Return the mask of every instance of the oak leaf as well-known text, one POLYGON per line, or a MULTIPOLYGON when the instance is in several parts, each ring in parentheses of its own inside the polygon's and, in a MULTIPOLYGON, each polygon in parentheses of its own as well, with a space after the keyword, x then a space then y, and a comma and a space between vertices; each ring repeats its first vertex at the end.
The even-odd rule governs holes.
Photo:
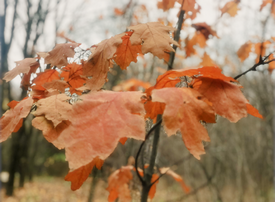
POLYGON ((57 94, 59 95, 55 95, 39 100, 36 104, 37 109, 36 110, 33 114, 35 116, 45 116, 45 118, 53 123, 54 127, 55 127, 63 121, 65 120, 69 120, 71 113, 72 109, 72 105, 67 102, 67 101, 71 98, 64 94, 57 94))
POLYGON ((121 37, 124 36, 124 33, 115 36, 109 39, 107 39, 101 42, 94 47, 92 47, 92 53, 89 57, 87 62, 84 64, 83 69, 83 74, 87 77, 86 84, 90 89, 90 90, 94 91, 98 90, 103 86, 107 79, 107 74, 109 70, 109 68, 113 65, 111 60, 116 52, 117 48, 122 42, 122 41, 121 37), (91 78, 89 80, 89 77, 93 77, 91 78))
POLYGON ((75 170, 70 172, 65 176, 65 180, 67 181, 71 181, 71 190, 75 191, 75 190, 79 189, 86 180, 91 172, 94 166, 96 166, 97 169, 101 169, 102 165, 103 165, 104 161, 103 161, 97 157, 90 162, 90 163, 75 170))
POLYGON ((50 136, 49 131, 54 131, 53 126, 57 127, 61 124, 65 124, 62 131, 58 131, 54 133, 53 143, 61 147, 65 147, 66 153, 66 158, 69 162, 69 166, 72 171, 91 162, 94 158, 98 157, 104 161, 114 150, 118 142, 122 137, 133 138, 143 140, 145 132, 144 111, 143 105, 140 99, 143 94, 140 92, 111 92, 105 91, 103 92, 91 93, 79 96, 79 101, 72 105, 72 110, 67 110, 67 105, 64 101, 64 107, 61 107, 62 102, 56 101, 59 107, 51 107, 58 110, 54 112, 51 110, 46 111, 43 107, 44 102, 41 101, 34 115, 46 117, 44 118, 51 122, 45 122, 45 120, 38 120, 42 123, 42 127, 38 124, 33 125, 39 129, 43 129, 43 132, 50 136))
POLYGON ((63 44, 57 44, 52 51, 48 52, 48 55, 41 55, 41 53, 37 53, 43 57, 45 57, 45 64, 51 64, 51 66, 55 66, 61 68, 59 67, 66 66, 68 63, 67 57, 74 57, 75 53, 74 49, 80 45, 80 43, 65 43, 63 44))
POLYGON ((224 5, 224 7, 220 9, 222 14, 221 15, 225 14, 223 13, 227 13, 232 17, 233 17, 237 14, 238 10, 239 10, 238 5, 240 1, 236 0, 228 2, 224 5))
POLYGON ((206 101, 200 93, 195 90, 188 88, 162 88, 164 89, 152 90, 152 101, 157 102, 161 102, 166 104, 163 114, 163 118, 164 128, 168 136, 175 135, 177 131, 181 131, 182 138, 188 150, 198 159, 200 159, 200 155, 205 153, 202 141, 210 141, 207 131, 204 127, 199 121, 203 121, 209 123, 215 123, 215 114, 213 109, 209 102, 204 102, 206 101))
POLYGON ((20 61, 15 62, 17 66, 10 71, 6 73, 3 79, 7 82, 11 80, 21 73, 28 74, 31 72, 31 73, 35 73, 36 70, 39 66, 39 62, 37 62, 35 58, 26 58, 20 61))
POLYGON ((239 57, 242 62, 248 57, 250 52, 252 48, 252 43, 249 41, 247 42, 241 46, 237 52, 238 57, 239 57))
POLYGON ((124 166, 121 168, 117 170, 109 176, 108 181, 108 186, 106 189, 109 191, 108 202, 114 202, 119 196, 120 201, 125 202, 130 202, 131 200, 131 194, 129 188, 129 183, 131 179, 132 181, 133 176, 131 171, 133 170, 133 166, 129 166, 124 166))
POLYGON ((137 58, 138 54, 142 54, 141 47, 143 46, 139 45, 132 45, 130 40, 129 40, 133 32, 126 32, 124 36, 121 37, 122 41, 122 42, 117 48, 117 52, 116 50, 114 61, 115 61, 117 65, 119 65, 122 70, 124 70, 129 66, 131 62, 137 62, 137 58))
POLYGON ((183 190, 187 193, 191 192, 190 191, 190 188, 186 185, 181 176, 176 173, 173 171, 168 167, 167 168, 163 167, 164 168, 160 168, 160 172, 163 174, 169 175, 174 178, 177 182, 179 182, 183 190))
POLYGON ((170 9, 171 8, 173 8, 176 1, 177 0, 161 0, 163 1, 159 1, 157 2, 157 6, 159 9, 163 9, 163 11, 166 11, 170 9))
POLYGON ((0 120, 0 142, 2 142, 6 140, 11 134, 13 131, 17 131, 22 125, 22 119, 27 117, 30 112, 33 102, 32 98, 30 97, 26 99, 24 99, 14 106, 14 104, 9 104, 14 108, 12 108, 4 113, 0 120))
POLYGON ((200 23, 192 24, 192 28, 193 27, 198 31, 203 34, 206 40, 209 39, 209 35, 216 36, 218 38, 217 34, 216 33, 213 29, 212 31, 212 28, 204 22, 202 23, 200 23))
POLYGON ((143 80, 139 80, 137 79, 133 78, 122 82, 116 86, 113 87, 113 90, 116 91, 137 91, 141 89, 139 88, 143 88, 146 89, 150 87, 151 86, 150 83, 142 81, 143 80))
POLYGON ((167 56, 169 52, 174 52, 174 50, 171 45, 172 44, 179 46, 179 44, 170 37, 169 33, 175 30, 174 29, 174 28, 162 25, 161 23, 157 22, 152 22, 144 24, 140 24, 133 26, 127 28, 134 31, 130 39, 132 45, 141 45, 142 43, 142 53, 145 54, 149 52, 161 59, 166 59, 167 61, 167 56))

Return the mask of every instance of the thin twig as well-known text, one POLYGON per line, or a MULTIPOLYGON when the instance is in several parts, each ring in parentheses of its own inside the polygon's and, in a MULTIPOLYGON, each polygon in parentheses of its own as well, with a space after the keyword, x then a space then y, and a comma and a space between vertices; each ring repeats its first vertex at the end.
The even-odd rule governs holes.
POLYGON ((145 137, 145 139, 141 144, 137 153, 135 160, 135 167, 137 175, 142 184, 144 183, 144 180, 140 174, 139 175, 138 168, 138 158, 146 141, 154 130, 162 123, 162 119, 160 119, 148 132, 145 137))
POLYGON ((253 65, 251 68, 244 72, 240 74, 233 78, 236 80, 242 76, 246 74, 251 71, 257 71, 257 69, 256 68, 261 65, 269 64, 271 62, 275 61, 275 59, 274 59, 267 61, 266 61, 269 57, 270 55, 274 53, 274 52, 271 53, 268 55, 262 58, 261 54, 259 57, 259 62, 253 65))

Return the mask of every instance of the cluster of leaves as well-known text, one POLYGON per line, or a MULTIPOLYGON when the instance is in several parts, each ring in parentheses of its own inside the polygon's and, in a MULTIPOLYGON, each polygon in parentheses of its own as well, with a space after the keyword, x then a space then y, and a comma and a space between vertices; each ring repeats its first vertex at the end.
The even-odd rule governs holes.
MULTIPOLYGON (((19 74, 23 74, 21 86, 28 90, 28 96, 20 102, 13 101, 9 103, 10 110, 5 113, 0 120, 0 142, 4 141, 21 127, 24 119, 31 112, 35 117, 32 122, 33 126, 42 131, 46 139, 60 149, 65 149, 67 162, 69 161, 70 173, 64 178, 72 183, 72 190, 78 189, 88 177, 93 167, 100 168, 107 157, 112 153, 119 142, 124 143, 128 137, 140 140, 145 140, 145 122, 146 118, 156 119, 158 114, 162 114, 164 128, 168 136, 181 132, 183 140, 188 150, 198 159, 205 153, 202 141, 210 141, 207 131, 202 123, 215 123, 215 116, 220 115, 235 123, 248 114, 262 118, 257 109, 253 107, 243 95, 238 81, 221 73, 221 69, 215 66, 207 66, 200 68, 168 71, 158 77, 155 85, 149 88, 149 84, 135 81, 126 88, 128 92, 121 92, 105 91, 101 89, 107 81, 107 75, 109 70, 115 63, 125 70, 131 62, 136 62, 139 55, 150 53, 167 62, 169 61, 170 53, 174 51, 171 45, 180 45, 171 38, 172 27, 165 26, 158 22, 152 22, 128 27, 128 31, 105 40, 90 48, 91 53, 87 60, 81 58, 79 62, 68 62, 68 58, 75 57, 75 48, 80 47, 79 43, 58 44, 52 51, 45 53, 38 53, 36 58, 27 58, 16 63, 16 67, 5 75, 4 80, 9 81, 19 74), (137 90, 137 85, 146 88, 145 94, 137 90), (33 74, 35 78, 31 79, 33 74)), ((133 167, 129 166, 122 168, 110 176, 108 189, 110 192, 109 201, 113 201, 122 193, 128 196, 128 192, 121 191, 120 186, 126 187, 132 177, 131 171, 133 167)), ((193 46, 197 43, 200 47, 204 47, 210 35, 216 36, 216 34, 205 22, 192 25, 197 31, 193 37, 186 42, 186 55, 197 54, 193 46)), ((193 12, 186 17, 193 19, 201 7, 195 8, 195 0, 187 0, 183 2, 179 0, 184 10, 193 12)), ((163 1, 157 5, 165 10, 171 8, 176 1, 163 1)), ((175 177, 179 181, 183 181, 175 177)))

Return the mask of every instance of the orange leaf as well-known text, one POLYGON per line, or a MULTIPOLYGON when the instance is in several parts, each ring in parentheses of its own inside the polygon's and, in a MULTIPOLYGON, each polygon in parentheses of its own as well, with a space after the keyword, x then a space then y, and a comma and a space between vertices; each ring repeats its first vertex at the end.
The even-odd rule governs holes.
POLYGON ((121 201, 126 202, 131 201, 131 194, 128 185, 130 181, 131 179, 132 181, 133 176, 131 171, 133 170, 133 166, 129 165, 130 166, 124 166, 121 168, 117 170, 109 176, 108 181, 108 187, 106 188, 109 192, 108 202, 112 202, 116 200, 119 196, 120 200, 121 201))
POLYGON ((130 39, 132 45, 141 45, 142 43, 142 53, 145 54, 149 52, 161 59, 170 59, 167 57, 169 52, 174 52, 174 50, 171 45, 172 44, 179 46, 179 45, 176 41, 172 40, 169 34, 170 32, 174 31, 174 28, 167 26, 165 26, 158 22, 152 22, 144 24, 140 24, 133 26, 127 28, 134 31, 130 39))
POLYGON ((186 44, 185 49, 187 58, 188 57, 194 54, 197 54, 195 48, 194 50, 194 45, 198 45, 202 48, 204 48, 206 45, 206 39, 202 32, 196 32, 193 37, 189 40, 190 39, 186 39, 185 44, 186 44))
POLYGON ((21 101, 15 106, 9 110, 6 111, 3 115, 0 120, 0 142, 2 142, 4 141, 10 136, 12 132, 17 130, 20 128, 18 128, 22 119, 26 117, 27 117, 30 112, 33 102, 32 98, 28 98, 21 101))
POLYGON ((114 13, 118 16, 125 14, 124 13, 121 9, 115 8, 114 9, 114 13))
POLYGON ((151 183, 155 182, 151 187, 148 194, 149 198, 152 199, 154 198, 156 191, 156 186, 159 182, 159 180, 156 180, 160 177, 156 174, 153 174, 151 179, 151 183))
POLYGON ((165 109, 163 115, 163 121, 165 130, 168 136, 175 134, 179 130, 181 131, 183 140, 188 150, 198 159, 200 159, 200 155, 205 153, 203 145, 201 141, 210 141, 207 131, 199 121, 204 121, 210 123, 215 123, 215 116, 214 111, 210 105, 206 102, 204 102, 203 96, 195 90, 188 88, 163 88, 165 89, 152 90, 152 101, 166 103, 165 109))
POLYGON ((124 33, 115 36, 109 39, 105 40, 101 42, 95 46, 96 48, 95 50, 91 50, 92 53, 89 58, 87 62, 84 64, 83 69, 83 74, 88 77, 93 77, 91 78, 86 80, 86 86, 90 88, 90 90, 94 91, 98 90, 103 86, 107 79, 107 74, 109 70, 109 68, 113 65, 111 61, 112 57, 113 58, 118 46, 122 43, 122 39, 121 38, 124 34, 124 33))
POLYGON ((122 138, 121 137, 119 141, 123 146, 125 144, 128 138, 127 137, 123 137, 122 138))
POLYGON ((227 13, 232 17, 233 17, 237 14, 238 10, 239 10, 238 5, 240 1, 236 0, 228 2, 227 2, 224 7, 220 9, 222 13, 221 15, 225 14, 223 13, 227 13))
POLYGON ((121 69, 125 70, 130 64, 132 62, 137 62, 137 57, 139 53, 142 54, 141 47, 143 46, 139 45, 131 45, 130 36, 131 36, 133 32, 126 32, 124 36, 121 37, 122 41, 122 42, 117 48, 117 52, 116 50, 114 61, 119 65, 121 69))
POLYGON ((11 80, 21 73, 28 74, 30 73, 28 72, 34 73, 36 70, 39 66, 39 62, 37 62, 35 58, 26 58, 20 61, 16 62, 16 67, 14 68, 10 71, 6 73, 3 79, 7 82, 11 80), (34 70, 35 68, 35 71, 34 70))
POLYGON ((59 75, 58 71, 57 71, 53 69, 47 69, 49 70, 45 70, 45 72, 38 73, 36 78, 32 81, 37 85, 41 85, 41 86, 45 83, 52 82, 50 81, 56 80, 60 80, 59 75))
POLYGON ((66 159, 68 160, 70 169, 77 169, 91 162, 94 158, 98 157, 104 161, 113 151, 122 137, 133 138, 140 140, 144 140, 145 130, 144 111, 143 104, 140 99, 143 94, 140 92, 111 92, 106 91, 102 92, 91 93, 79 96, 79 101, 72 105, 62 101, 67 98, 63 95, 54 96, 41 100, 37 104, 37 109, 34 114, 37 116, 42 116, 51 123, 45 123, 45 119, 40 121, 42 125, 38 123, 34 125, 39 129, 43 129, 47 135, 50 135, 49 131, 53 131, 53 126, 57 127, 66 121, 66 126, 60 133, 54 133, 57 137, 53 138, 53 144, 66 148, 66 159))
POLYGON ((150 87, 151 86, 150 83, 146 82, 133 78, 122 82, 118 85, 113 87, 113 90, 116 91, 137 91, 141 89, 139 88, 143 88, 145 89, 150 87))
POLYGON ((71 88, 75 89, 80 87, 83 86, 86 81, 83 77, 82 79, 83 73, 83 69, 82 65, 80 65, 75 63, 71 63, 73 64, 68 64, 66 67, 62 68, 62 72, 60 76, 61 78, 65 78, 63 79, 68 82, 71 87, 71 88))
POLYGON ((14 109, 14 107, 20 102, 18 101, 13 100, 7 104, 10 108, 10 109, 14 109))
MULTIPOLYGON (((70 57, 74 57, 75 54, 74 49, 80 45, 80 43, 66 43, 64 44, 57 44, 52 51, 48 52, 48 54, 45 58, 45 64, 51 64, 51 66, 55 66, 61 68, 59 67, 66 66, 68 63, 67 58, 70 57)), ((41 53, 38 54, 41 55, 41 53)))
POLYGON ((264 7, 268 4, 271 4, 272 2, 272 0, 263 0, 261 5, 260 10, 260 12, 263 8, 264 7))
POLYGON ((65 89, 68 85, 66 81, 60 80, 53 80, 53 81, 46 83, 43 84, 43 87, 47 89, 55 89, 62 93, 66 92, 65 91, 65 89))
POLYGON ((97 169, 101 169, 102 165, 103 165, 104 161, 97 157, 96 157, 88 164, 68 173, 65 178, 66 181, 71 181, 71 190, 75 191, 75 190, 79 189, 89 176, 94 166, 98 167, 97 168, 97 169))
POLYGON ((238 57, 239 57, 242 62, 248 57, 250 52, 252 48, 252 43, 249 41, 247 42, 241 46, 237 52, 238 57))
POLYGON ((197 5, 196 0, 181 0, 177 0, 177 3, 178 1, 181 5, 182 3, 182 1, 184 1, 183 4, 182 8, 180 9, 185 10, 186 16, 186 18, 191 18, 193 20, 196 16, 197 13, 200 12, 200 6, 198 6, 197 10, 195 7, 196 3, 197 5), (189 11, 192 12, 192 15, 189 15, 189 11))
POLYGON ((215 66, 216 64, 215 63, 210 57, 207 53, 204 53, 204 55, 202 59, 202 62, 198 65, 201 66, 215 66))
POLYGON ((239 86, 224 80, 207 77, 201 77, 203 78, 198 78, 193 86, 194 90, 195 88, 211 102, 216 113, 226 118, 232 122, 236 122, 242 118, 247 116, 246 99, 242 93, 239 86))
POLYGON ((157 6, 159 9, 163 9, 163 11, 166 11, 170 9, 171 8, 173 8, 176 0, 161 0, 163 1, 159 1, 157 2, 157 6))
POLYGON ((251 105, 252 104, 247 103, 246 105, 247 109, 247 113, 248 113, 255 117, 263 119, 263 117, 256 108, 251 105))
MULTIPOLYGON (((209 39, 209 35, 216 36, 218 39, 218 37, 215 31, 214 30, 213 31, 211 27, 204 22, 202 23, 200 23, 192 24, 192 28, 193 27, 198 31, 203 34, 206 40, 209 39)), ((203 48, 205 46, 204 44, 203 48)))
POLYGON ((178 182, 179 182, 182 187, 183 190, 187 193, 191 192, 190 191, 190 188, 185 184, 181 176, 180 176, 169 168, 160 168, 160 171, 163 175, 164 173, 171 176, 178 182))

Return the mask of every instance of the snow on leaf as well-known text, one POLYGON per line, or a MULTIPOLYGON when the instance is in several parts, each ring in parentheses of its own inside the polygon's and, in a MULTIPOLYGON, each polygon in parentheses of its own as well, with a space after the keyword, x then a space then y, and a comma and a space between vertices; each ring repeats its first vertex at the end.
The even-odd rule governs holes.
POLYGON ((126 32, 124 36, 121 37, 122 41, 122 42, 117 48, 117 52, 116 50, 114 61, 115 61, 117 65, 119 65, 122 70, 126 70, 126 69, 130 64, 132 62, 137 62, 137 57, 139 53, 142 53, 141 48, 143 46, 139 45, 132 45, 130 40, 129 40, 133 32, 126 32))
POLYGON ((131 194, 129 188, 129 183, 131 179, 132 181, 133 176, 131 171, 133 170, 133 166, 123 166, 123 167, 117 170, 109 176, 108 181, 108 186, 106 189, 109 191, 108 202, 113 202, 118 198, 119 198, 121 202, 130 202, 131 200, 131 194))
POLYGON ((121 38, 124 34, 124 33, 115 36, 109 39, 107 39, 101 42, 95 46, 96 48, 91 51, 92 53, 89 58, 87 62, 86 61, 83 67, 83 74, 88 77, 92 77, 91 79, 87 79, 86 81, 86 85, 90 88, 90 90, 94 91, 98 90, 103 86, 107 79, 107 74, 109 70, 109 68, 113 65, 111 60, 116 52, 118 46, 122 43, 122 39, 121 38))
POLYGON ((103 164, 105 162, 97 157, 96 156, 90 163, 79 168, 73 171, 71 171, 65 176, 65 180, 67 181, 71 181, 71 190, 75 191, 75 190, 79 189, 86 180, 91 172, 94 166, 96 166, 97 169, 101 169, 101 168, 103 164))
POLYGON ((215 115, 214 111, 209 103, 203 97, 200 93, 195 90, 188 88, 162 88, 164 89, 152 90, 152 101, 157 102, 161 102, 166 104, 163 114, 163 121, 165 130, 168 136, 175 135, 177 131, 181 131, 183 140, 188 150, 198 159, 200 159, 200 155, 205 153, 203 145, 201 141, 210 141, 207 131, 204 127, 199 121, 204 121, 208 123, 215 123, 215 115))
POLYGON ((35 116, 45 116, 45 118, 53 123, 54 127, 55 127, 59 124, 64 120, 69 120, 72 109, 72 105, 67 102, 66 101, 71 98, 64 94, 57 94, 59 95, 55 95, 39 100, 36 104, 37 108, 35 112, 33 112, 34 117, 35 116))
POLYGON ((169 33, 175 30, 174 29, 174 28, 167 26, 165 26, 158 22, 152 22, 144 24, 140 24, 133 26, 127 28, 134 31, 130 39, 132 45, 141 45, 142 43, 142 53, 145 54, 149 52, 161 59, 167 59, 167 54, 170 52, 174 52, 174 50, 171 45, 172 44, 179 46, 179 44, 170 37, 169 33))
POLYGON ((236 0, 228 2, 224 5, 224 7, 220 9, 222 13, 221 15, 225 14, 223 13, 227 13, 232 17, 233 17, 237 14, 238 10, 239 10, 238 5, 240 1, 239 0, 236 0))
POLYGON ((49 56, 48 54, 45 58, 45 64, 51 64, 51 66, 55 66, 61 68, 59 67, 66 66, 68 63, 67 58, 70 57, 74 57, 75 54, 74 49, 80 45, 80 43, 66 43, 62 44, 57 44, 52 51, 48 52, 49 56))
POLYGON ((27 74, 31 71, 32 74, 35 68, 35 71, 39 66, 39 62, 37 62, 35 58, 26 58, 20 61, 16 62, 16 67, 14 68, 10 71, 6 73, 3 79, 7 82, 11 80, 21 73, 27 74))
POLYGON ((28 116, 29 113, 32 106, 33 102, 32 98, 28 97, 30 98, 24 99, 21 101, 15 106, 9 110, 4 113, 0 120, 0 142, 2 142, 6 140, 11 134, 14 131, 18 130, 19 125, 20 121, 22 126, 22 119, 28 116))

